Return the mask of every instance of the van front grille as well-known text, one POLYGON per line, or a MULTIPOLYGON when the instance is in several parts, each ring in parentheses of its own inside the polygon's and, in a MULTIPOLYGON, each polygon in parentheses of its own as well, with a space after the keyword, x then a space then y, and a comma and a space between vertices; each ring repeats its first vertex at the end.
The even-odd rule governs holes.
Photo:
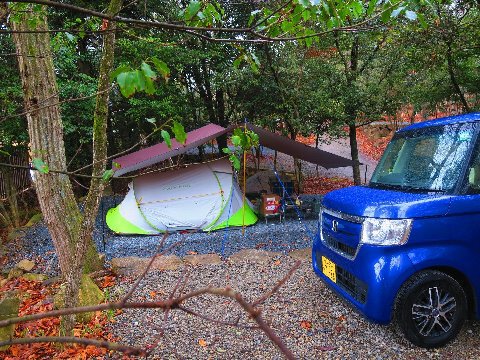
POLYGON ((356 252, 356 248, 352 247, 337 240, 332 236, 329 234, 324 234, 323 239, 325 244, 331 249, 342 255, 351 259, 355 257, 356 252))

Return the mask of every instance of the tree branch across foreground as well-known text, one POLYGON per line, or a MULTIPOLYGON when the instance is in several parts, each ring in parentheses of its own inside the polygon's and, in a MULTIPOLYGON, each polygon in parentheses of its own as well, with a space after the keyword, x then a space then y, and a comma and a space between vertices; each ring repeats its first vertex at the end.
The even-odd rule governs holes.
MULTIPOLYGON (((261 330, 278 348, 287 359, 295 359, 294 355, 281 339, 264 319, 258 306, 274 295, 291 277, 300 265, 302 261, 297 261, 284 277, 277 282, 272 288, 264 293, 256 300, 252 302, 246 301, 240 293, 229 287, 222 288, 210 286, 195 290, 182 294, 187 281, 187 271, 183 272, 167 299, 156 301, 133 302, 129 300, 149 271, 157 257, 168 252, 185 240, 174 243, 161 251, 169 234, 164 234, 158 245, 156 254, 152 257, 142 273, 137 279, 125 296, 118 301, 91 306, 67 308, 19 317, 7 319, 0 322, 0 328, 16 324, 29 322, 45 318, 99 311, 129 309, 162 309, 165 313, 164 321, 166 321, 168 312, 172 310, 179 310, 218 325, 261 330), (185 307, 184 303, 188 300, 205 295, 211 295, 228 298, 234 300, 252 320, 256 321, 257 326, 248 326, 239 324, 240 318, 233 322, 221 321, 213 319, 185 307)), ((143 348, 131 346, 100 340, 76 337, 64 337, 60 336, 46 337, 18 338, 0 342, 0 347, 7 345, 42 343, 50 342, 61 343, 73 343, 98 347, 128 355, 147 356, 153 352, 158 345, 165 329, 162 330, 153 343, 148 345, 143 348)))
MULTIPOLYGON (((149 29, 154 28, 162 30, 168 30, 182 32, 213 42, 235 42, 239 43, 246 42, 274 42, 293 41, 322 36, 333 33, 344 32, 353 32, 370 30, 371 28, 366 25, 405 2, 405 0, 400 0, 394 3, 382 10, 370 16, 355 24, 343 26, 312 33, 307 35, 274 37, 263 34, 255 30, 257 23, 250 27, 240 28, 216 27, 200 27, 168 22, 142 20, 124 17, 116 15, 111 15, 66 3, 49 0, 11 0, 12 3, 28 3, 44 5, 63 9, 107 20, 149 29), (206 35, 213 33, 227 33, 235 35, 249 35, 253 38, 243 38, 239 39, 233 38, 217 38, 206 35)), ((288 6, 288 2, 275 11, 281 11, 283 7, 288 6)), ((260 20, 259 25, 268 20, 268 17, 260 20)), ((0 2, 7 2, 7 0, 0 0, 0 2)))

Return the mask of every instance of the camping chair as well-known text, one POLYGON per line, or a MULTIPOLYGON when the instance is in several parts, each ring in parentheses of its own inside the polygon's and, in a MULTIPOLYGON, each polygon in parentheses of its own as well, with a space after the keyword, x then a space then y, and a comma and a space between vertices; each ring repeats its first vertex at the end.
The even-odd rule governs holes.
POLYGON ((297 200, 299 198, 294 194, 295 188, 295 183, 293 179, 289 177, 285 177, 281 178, 281 182, 276 177, 270 177, 269 180, 269 185, 272 193, 276 194, 281 197, 281 201, 280 210, 284 219, 286 212, 294 208, 294 205, 292 204, 290 198, 296 202, 296 206, 299 207, 300 205, 297 200))

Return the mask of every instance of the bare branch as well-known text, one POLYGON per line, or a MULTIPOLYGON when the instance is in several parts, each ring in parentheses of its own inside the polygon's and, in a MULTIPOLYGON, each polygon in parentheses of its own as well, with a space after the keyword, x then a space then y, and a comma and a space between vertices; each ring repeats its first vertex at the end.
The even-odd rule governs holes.
POLYGON ((274 11, 270 14, 252 26, 251 29, 253 30, 263 24, 267 21, 272 17, 281 11, 286 7, 293 1, 291 0, 289 0, 274 11))
MULTIPOLYGON (((92 94, 75 98, 71 98, 59 101, 58 102, 34 108, 34 109, 15 114, 9 115, 2 118, 0 118, 0 123, 1 123, 11 118, 14 118, 23 116, 30 113, 34 112, 51 107, 60 105, 64 103, 66 103, 80 101, 88 99, 95 97, 99 94, 109 91, 115 86, 113 85, 107 89, 103 91, 99 91, 92 94)), ((44 102, 49 99, 43 99, 42 101, 44 102)), ((25 56, 20 54, 19 54, 16 56, 25 56)))
POLYGON ((139 276, 134 284, 129 291, 123 298, 120 303, 124 305, 138 287, 140 283, 145 277, 148 272, 156 259, 159 255, 162 255, 171 249, 179 244, 181 242, 176 242, 160 253, 159 254, 159 250, 162 248, 165 241, 168 237, 169 236, 168 232, 163 235, 163 236, 157 248, 156 254, 152 257, 150 261, 145 268, 141 275, 139 276))
POLYGON ((297 260, 294 265, 283 278, 279 281, 278 281, 274 287, 264 294, 262 296, 252 303, 253 306, 257 306, 265 301, 279 290, 281 286, 283 286, 290 278, 293 274, 299 267, 301 265, 301 261, 297 260))
POLYGON ((180 305, 178 309, 196 317, 200 318, 209 322, 225 326, 235 327, 240 328, 252 330, 257 330, 261 328, 257 326, 242 325, 238 324, 238 321, 231 322, 219 320, 211 318, 180 305))
POLYGON ((49 343, 53 342, 58 343, 74 343, 83 345, 88 346, 93 346, 123 353, 127 355, 145 356, 146 352, 145 350, 140 348, 122 345, 117 343, 86 338, 74 337, 57 337, 53 336, 51 337, 42 337, 20 338, 13 339, 6 341, 0 342, 0 347, 5 346, 17 344, 49 343))
MULTIPOLYGON (((100 18, 117 22, 145 28, 154 28, 162 30, 170 30, 182 32, 213 42, 227 42, 246 43, 295 41, 310 38, 317 37, 336 32, 351 32, 366 31, 372 29, 368 24, 379 17, 384 13, 398 6, 406 0, 401 0, 395 3, 381 11, 353 25, 343 26, 322 31, 308 35, 288 37, 270 37, 255 31, 252 27, 248 28, 203 27, 190 26, 169 22, 164 22, 141 20, 117 16, 112 16, 99 12, 65 3, 61 3, 49 0, 13 0, 10 2, 31 3, 40 4, 69 10, 100 18), (255 39, 237 38, 214 38, 201 33, 227 33, 237 35, 251 35, 255 39)), ((6 2, 6 0, 0 0, 0 2, 6 2)))

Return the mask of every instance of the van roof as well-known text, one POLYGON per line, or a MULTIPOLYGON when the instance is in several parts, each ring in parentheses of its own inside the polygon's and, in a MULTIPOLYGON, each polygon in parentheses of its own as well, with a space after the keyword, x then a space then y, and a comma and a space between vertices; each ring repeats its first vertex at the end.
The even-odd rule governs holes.
POLYGON ((475 122, 480 121, 480 112, 476 112, 474 113, 464 114, 440 118, 423 122, 413 124, 406 127, 398 131, 399 132, 422 129, 423 128, 435 126, 442 126, 451 124, 471 122, 475 122))

